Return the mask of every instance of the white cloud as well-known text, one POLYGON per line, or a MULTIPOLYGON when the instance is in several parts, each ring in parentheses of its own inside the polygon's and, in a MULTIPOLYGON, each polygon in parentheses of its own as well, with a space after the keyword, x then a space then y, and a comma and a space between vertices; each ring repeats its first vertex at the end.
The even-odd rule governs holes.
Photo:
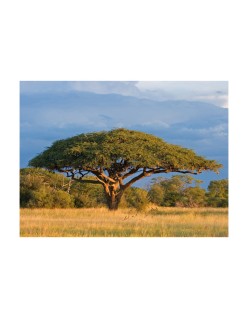
POLYGON ((77 91, 92 92, 98 94, 117 94, 127 96, 133 96, 139 98, 145 98, 159 101, 174 100, 202 101, 211 103, 221 107, 227 107, 228 103, 228 82, 224 81, 138 81, 61 81, 28 81, 20 83, 21 93, 44 93, 77 91))
POLYGON ((136 84, 137 88, 146 96, 149 98, 159 100, 185 100, 210 102, 218 106, 223 107, 227 107, 228 103, 228 82, 224 81, 141 81, 136 84))
POLYGON ((71 82, 71 88, 72 90, 81 91, 86 91, 101 94, 118 94, 128 96, 137 96, 137 98, 140 94, 140 90, 136 87, 137 81, 79 81, 77 82, 71 82))
POLYGON ((184 127, 182 128, 182 132, 186 133, 192 132, 196 135, 201 136, 210 136, 211 134, 215 136, 216 137, 227 137, 228 135, 228 128, 226 123, 223 123, 215 126, 202 128, 194 128, 184 127))

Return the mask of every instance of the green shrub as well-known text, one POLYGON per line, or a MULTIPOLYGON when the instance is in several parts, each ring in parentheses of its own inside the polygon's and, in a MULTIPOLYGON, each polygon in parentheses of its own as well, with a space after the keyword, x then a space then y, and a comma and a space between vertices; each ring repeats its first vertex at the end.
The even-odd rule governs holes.
POLYGON ((132 188, 127 189, 125 193, 124 194, 123 202, 127 207, 134 208, 138 211, 140 211, 145 210, 149 203, 150 203, 147 191, 143 189, 134 187, 130 187, 132 188))
POLYGON ((190 188, 186 188, 183 192, 183 194, 179 201, 178 201, 176 205, 178 206, 189 207, 204 207, 206 204, 206 191, 203 189, 199 187, 188 187, 190 188))
POLYGON ((84 207, 88 208, 92 207, 103 206, 106 204, 106 200, 102 185, 98 184, 82 183, 74 182, 71 187, 70 192, 71 195, 73 196, 74 202, 75 207, 80 208, 84 207))
POLYGON ((176 175, 169 178, 159 178, 153 179, 153 181, 149 191, 149 195, 152 202, 158 205, 163 206, 173 207, 177 206, 186 207, 192 207, 205 206, 206 203, 205 190, 200 188, 199 184, 203 182, 196 179, 191 176, 186 176, 176 175))
POLYGON ((67 191, 68 189, 68 179, 63 176, 38 168, 25 168, 20 171, 20 207, 37 208, 62 208, 73 207, 74 205, 73 199, 67 191))
POLYGON ((63 208, 74 207, 74 202, 73 198, 70 194, 66 192, 61 190, 58 190, 53 193, 53 207, 63 208))
POLYGON ((211 181, 208 187, 207 200, 208 205, 214 207, 228 207, 228 179, 223 179, 221 180, 211 181))
POLYGON ((26 207, 33 208, 65 208, 74 207, 78 208, 85 207, 96 207, 105 205, 106 201, 102 186, 95 184, 72 182, 68 177, 39 168, 26 168, 20 170, 20 206, 24 208, 26 207))

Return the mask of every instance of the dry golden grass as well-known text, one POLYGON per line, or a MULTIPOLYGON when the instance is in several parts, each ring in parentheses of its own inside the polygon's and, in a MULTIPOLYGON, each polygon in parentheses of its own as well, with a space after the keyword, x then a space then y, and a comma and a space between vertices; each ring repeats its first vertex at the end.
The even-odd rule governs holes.
POLYGON ((117 211, 110 211, 105 208, 71 209, 21 209, 20 214, 20 236, 25 237, 228 237, 228 210, 225 208, 174 208, 152 207, 145 212, 139 212, 129 209, 121 209, 117 211))

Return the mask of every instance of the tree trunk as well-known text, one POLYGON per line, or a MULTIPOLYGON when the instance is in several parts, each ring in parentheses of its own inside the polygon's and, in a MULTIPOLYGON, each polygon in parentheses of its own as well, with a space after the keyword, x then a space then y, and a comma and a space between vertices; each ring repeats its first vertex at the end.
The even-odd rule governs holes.
POLYGON ((109 210, 117 210, 122 196, 123 194, 123 192, 119 192, 118 194, 115 192, 113 191, 109 194, 106 193, 107 198, 107 202, 109 210))

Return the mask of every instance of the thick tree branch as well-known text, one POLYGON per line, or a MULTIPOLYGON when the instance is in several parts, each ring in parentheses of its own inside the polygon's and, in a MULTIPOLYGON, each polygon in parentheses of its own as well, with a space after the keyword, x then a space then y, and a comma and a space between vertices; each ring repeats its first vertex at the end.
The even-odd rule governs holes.
POLYGON ((132 179, 123 186, 123 188, 124 190, 131 186, 132 184, 141 179, 147 176, 148 175, 144 174, 144 170, 142 173, 132 179))
POLYGON ((109 182, 114 183, 117 181, 112 178, 108 176, 104 173, 102 169, 93 169, 89 167, 82 167, 78 169, 69 168, 63 167, 65 168, 58 168, 57 166, 56 170, 60 172, 68 174, 67 175, 67 177, 70 177, 78 181, 78 180, 82 180, 87 174, 91 173, 95 175, 99 181, 100 183, 100 181, 104 183, 109 182), (75 178, 76 173, 80 175, 80 178, 75 178), (85 173, 82 172, 85 171, 85 173))
POLYGON ((122 176, 122 180, 123 180, 130 176, 131 175, 132 175, 137 172, 139 172, 137 171, 141 168, 139 167, 137 167, 130 170, 130 171, 122 176))
MULTIPOLYGON (((159 168, 151 169, 147 170, 147 168, 144 168, 142 173, 132 179, 127 183, 123 186, 123 189, 125 189, 129 187, 134 183, 139 180, 145 177, 149 176, 153 174, 163 173, 176 172, 180 173, 187 174, 187 173, 196 175, 198 173, 193 171, 187 170, 182 170, 164 169, 159 168)), ((130 176, 131 174, 131 170, 129 174, 130 176)))
POLYGON ((92 170, 91 172, 99 179, 106 183, 108 181, 112 183, 114 183, 117 181, 112 178, 108 176, 104 173, 99 171, 100 170, 92 170))

